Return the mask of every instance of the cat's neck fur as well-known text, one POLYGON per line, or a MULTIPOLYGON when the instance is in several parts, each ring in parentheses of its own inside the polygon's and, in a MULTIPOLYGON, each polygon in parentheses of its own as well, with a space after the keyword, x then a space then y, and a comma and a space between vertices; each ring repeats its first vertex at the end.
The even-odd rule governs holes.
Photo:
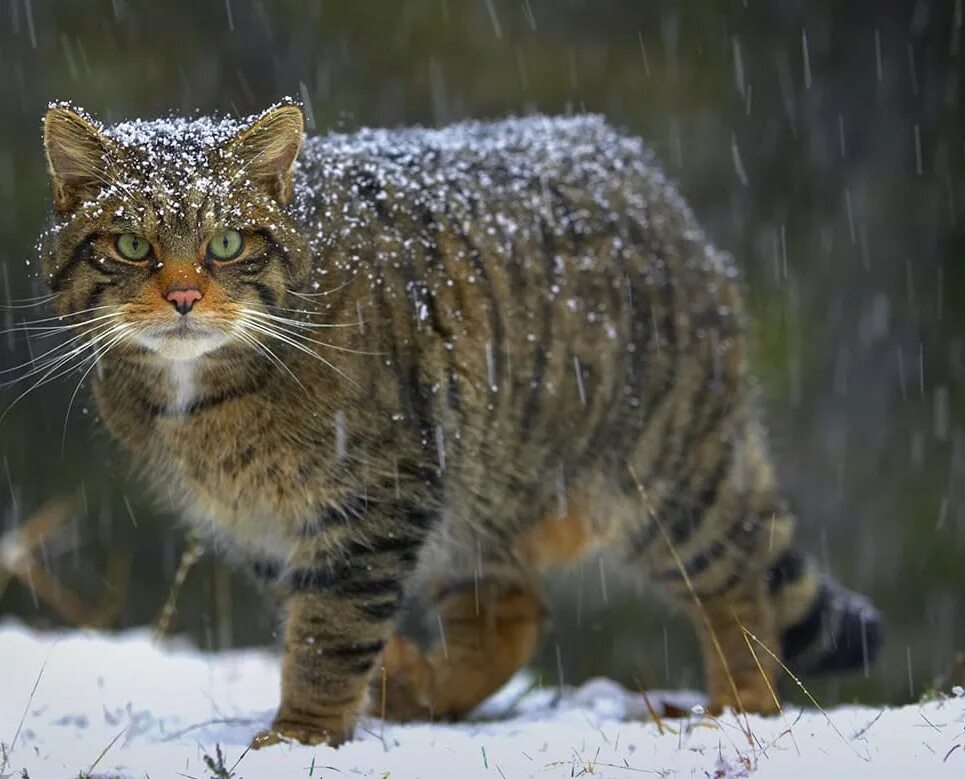
POLYGON ((239 354, 235 351, 223 353, 216 352, 191 359, 169 360, 143 349, 131 349, 105 358, 103 368, 97 381, 99 393, 110 400, 124 399, 125 403, 140 403, 146 411, 155 415, 174 416, 184 413, 196 404, 255 385, 264 386, 275 378, 272 366, 259 356, 239 354))

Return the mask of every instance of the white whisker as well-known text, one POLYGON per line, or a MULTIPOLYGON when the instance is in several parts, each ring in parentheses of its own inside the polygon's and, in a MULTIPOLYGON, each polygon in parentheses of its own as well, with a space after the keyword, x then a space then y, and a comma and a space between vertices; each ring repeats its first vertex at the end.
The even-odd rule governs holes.
POLYGON ((276 329, 262 323, 250 320, 246 320, 246 324, 250 329, 281 341, 315 359, 322 363, 337 373, 352 384, 358 386, 356 382, 339 369, 333 364, 310 349, 303 344, 289 337, 276 329))
MULTIPOLYGON (((95 346, 106 338, 110 337, 122 328, 124 324, 115 324, 112 328, 91 338, 88 342, 74 349, 66 355, 55 358, 52 362, 40 367, 38 371, 32 371, 31 375, 41 371, 46 370, 43 376, 16 397, 0 415, 0 424, 4 420, 8 413, 26 396, 40 387, 68 373, 78 366, 73 362, 73 358, 81 354, 88 349, 95 346)), ((8 382, 0 386, 9 386, 17 383, 27 377, 23 377, 12 382, 8 382)))
MULTIPOLYGON (((265 306, 269 311, 288 312, 299 314, 310 317, 320 317, 327 316, 327 312, 316 311, 304 308, 293 308, 277 306, 265 306)), ((308 323, 304 324, 317 327, 331 327, 336 328, 340 327, 349 328, 358 326, 357 320, 346 323, 324 323, 320 324, 308 323)))
POLYGON ((117 334, 103 346, 97 348, 93 354, 87 357, 91 362, 81 377, 70 397, 65 414, 62 436, 61 456, 65 453, 67 430, 72 406, 86 378, 107 352, 119 342, 124 339, 131 326, 122 323, 114 330, 117 334))
POLYGON ((307 330, 322 330, 343 328, 347 328, 351 330, 358 330, 359 322, 320 323, 310 322, 302 322, 297 319, 292 319, 289 317, 281 316, 254 309, 246 308, 242 310, 247 314, 261 317, 265 319, 269 319, 274 322, 283 322, 294 327, 301 327, 307 330))
POLYGON ((35 308, 45 305, 55 298, 56 298, 58 293, 51 293, 46 295, 27 298, 9 300, 7 304, 0 305, 0 310, 17 310, 35 308))
POLYGON ((28 341, 31 337, 36 338, 46 338, 67 332, 71 332, 83 326, 117 318, 123 315, 119 312, 115 312, 90 319, 80 323, 72 323, 61 325, 48 325, 36 327, 24 325, 0 332, 0 335, 21 332, 28 335, 28 341))
POLYGON ((341 284, 331 289, 320 292, 312 293, 304 293, 291 290, 286 290, 291 294, 297 297, 309 299, 317 297, 323 297, 338 292, 360 277, 357 273, 341 284))
MULTIPOLYGON (((80 310, 66 314, 52 316, 34 320, 29 320, 25 321, 10 330, 15 330, 26 325, 31 326, 56 321, 62 321, 71 317, 79 316, 99 310, 112 309, 116 309, 116 306, 108 305, 102 305, 80 310)), ((0 334, 3 334, 10 331, 0 331, 0 334)))
MULTIPOLYGON (((367 352, 348 348, 313 339, 302 333, 292 330, 287 327, 278 326, 271 324, 275 321, 282 322, 297 327, 302 324, 294 321, 256 311, 245 310, 244 314, 271 321, 263 322, 264 326, 269 327, 274 327, 280 332, 282 332, 292 337, 300 338, 305 341, 329 348, 338 351, 367 356, 380 356, 384 353, 374 352, 367 352)), ((354 327, 358 327, 355 323, 354 327)))
POLYGON ((236 331, 236 335, 246 343, 255 348, 285 370, 302 390, 308 392, 302 383, 286 364, 268 347, 260 342, 245 329, 246 325, 239 322, 238 324, 240 329, 236 331))
MULTIPOLYGON (((39 361, 49 357, 54 358, 59 350, 63 349, 71 344, 88 337, 106 328, 113 326, 112 322, 102 322, 96 326, 75 335, 69 339, 57 345, 40 355, 33 356, 25 362, 15 366, 9 367, 4 369, 0 369, 0 375, 13 372, 35 364, 39 361)), ((28 377, 30 373, 18 379, 18 381, 28 377)))

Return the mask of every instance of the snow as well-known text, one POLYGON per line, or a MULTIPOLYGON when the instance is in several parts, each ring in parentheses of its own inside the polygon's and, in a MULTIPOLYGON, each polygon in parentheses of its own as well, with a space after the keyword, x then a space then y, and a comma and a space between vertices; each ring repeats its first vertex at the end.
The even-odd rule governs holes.
MULTIPOLYGON (((528 675, 520 674, 466 723, 399 725, 364 719, 357 739, 339 748, 286 746, 244 753, 251 735, 269 722, 277 701, 279 672, 277 657, 266 651, 235 651, 207 655, 176 641, 155 645, 149 632, 36 634, 14 621, 0 625, 0 740, 4 745, 0 777, 75 777, 90 771, 95 777, 212 777, 206 758, 216 762, 219 748, 226 768, 237 778, 365 776, 382 777, 594 777, 673 776, 716 777, 812 777, 821 772, 846 777, 965 776, 965 695, 959 690, 930 702, 893 709, 843 707, 829 712, 785 711, 785 718, 743 720, 729 714, 717 720, 694 712, 687 718, 645 722, 647 701, 607 680, 595 680, 560 697, 555 689, 533 689, 528 675)), ((674 705, 694 700, 678 692, 674 705)), ((654 692, 650 701, 668 700, 654 692)))

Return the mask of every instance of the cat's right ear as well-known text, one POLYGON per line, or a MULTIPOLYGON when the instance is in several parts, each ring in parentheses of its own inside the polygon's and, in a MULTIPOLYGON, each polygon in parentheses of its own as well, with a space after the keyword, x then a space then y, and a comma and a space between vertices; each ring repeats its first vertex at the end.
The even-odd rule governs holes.
POLYGON ((59 211, 70 211, 80 203, 93 197, 107 182, 106 168, 110 142, 91 122, 68 108, 57 106, 49 109, 43 120, 43 137, 48 169, 51 176, 55 209, 59 211))

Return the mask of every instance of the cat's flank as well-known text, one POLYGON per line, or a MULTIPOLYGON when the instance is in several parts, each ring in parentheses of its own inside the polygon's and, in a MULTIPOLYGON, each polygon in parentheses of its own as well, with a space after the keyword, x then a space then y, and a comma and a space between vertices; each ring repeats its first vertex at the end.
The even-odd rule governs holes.
POLYGON ((880 623, 869 604, 823 575, 792 546, 793 522, 775 481, 747 370, 743 312, 733 261, 713 248, 639 139, 617 132, 599 117, 533 118, 420 129, 304 137, 300 107, 283 103, 249 119, 175 118, 101 126, 79 111, 58 103, 44 117, 44 141, 54 192, 54 221, 42 240, 44 268, 58 314, 70 317, 98 367, 92 385, 102 420, 133 462, 187 518, 282 597, 285 615, 281 703, 273 726, 255 741, 342 742, 366 710, 399 718, 458 716, 470 710, 532 658, 544 616, 538 574, 600 546, 692 611, 703 645, 711 705, 771 712, 777 665, 765 652, 750 653, 745 628, 800 672, 843 670, 870 662, 880 642, 880 623), (394 632, 403 603, 421 603, 435 639, 421 642, 394 632))

